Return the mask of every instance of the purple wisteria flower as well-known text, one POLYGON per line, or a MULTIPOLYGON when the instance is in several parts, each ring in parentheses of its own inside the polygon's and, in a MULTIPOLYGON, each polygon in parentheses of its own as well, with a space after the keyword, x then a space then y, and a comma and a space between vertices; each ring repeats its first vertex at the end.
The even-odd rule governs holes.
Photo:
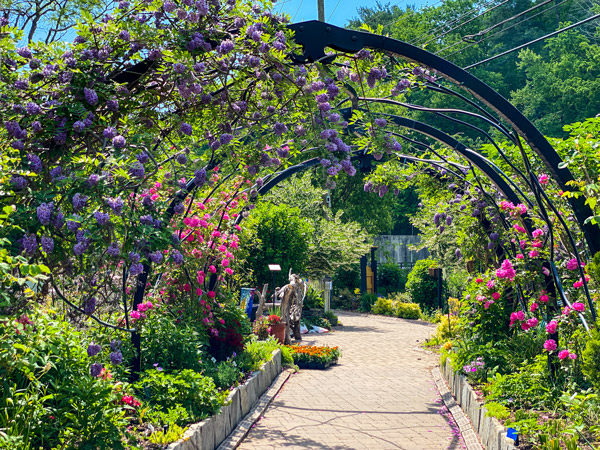
POLYGON ((54 248, 54 242, 52 238, 47 236, 42 236, 41 241, 42 250, 46 253, 49 254, 53 252, 54 248))
POLYGON ((39 114, 41 111, 41 107, 37 104, 29 101, 25 107, 27 114, 32 115, 39 114))
POLYGON ((37 249, 38 244, 37 242, 37 238, 35 234, 26 234, 22 239, 21 243, 25 253, 30 255, 34 253, 37 249))
POLYGON ((31 59, 33 56, 33 55, 31 51, 28 47, 17 48, 17 53, 18 55, 27 59, 31 59))
POLYGON ((96 356, 101 351, 101 347, 100 345, 93 342, 92 343, 88 345, 87 352, 88 356, 91 357, 96 356))
POLYGON ((30 168, 34 173, 38 174, 42 172, 42 163, 41 159, 37 155, 30 153, 27 156, 27 158, 30 168))
POLYGON ((206 183, 207 179, 207 174, 205 168, 197 170, 194 173, 194 183, 198 186, 200 187, 206 183))
POLYGON ((108 100, 106 104, 108 110, 113 112, 117 112, 119 109, 119 104, 117 100, 113 99, 109 100, 108 100))
POLYGON ((111 340, 110 345, 111 351, 115 352, 116 351, 120 350, 121 348, 122 343, 121 340, 117 339, 115 340, 111 340))
POLYGON ((103 136, 107 139, 112 139, 116 136, 116 132, 115 128, 111 127, 108 127, 103 130, 103 136))
POLYGON ((75 132, 79 133, 83 132, 86 126, 84 122, 82 121, 77 121, 73 124, 73 128, 75 132))
POLYGON ((96 309, 96 305, 97 299, 94 297, 90 297, 84 301, 83 306, 84 313, 89 315, 94 313, 96 309))
POLYGON ((257 178, 256 183, 257 187, 260 188, 264 185, 264 181, 263 178, 257 178))
POLYGON ((110 198, 106 200, 107 204, 116 215, 121 215, 124 207, 124 204, 123 200, 119 197, 115 198, 110 198))
POLYGON ((85 99, 87 103, 93 106, 97 104, 98 102, 98 96, 94 89, 84 88, 84 93, 85 99))
POLYGON ((80 193, 77 193, 73 196, 72 201, 73 207, 75 211, 79 211, 84 208, 87 202, 89 197, 80 193))
POLYGON ((89 246, 89 242, 88 240, 84 240, 79 242, 78 242, 74 245, 73 249, 75 256, 79 256, 83 255, 88 248, 89 246))
POLYGON ((10 183, 14 190, 20 190, 24 189, 27 185, 28 183, 26 179, 24 177, 20 176, 12 175, 10 181, 10 183))
POLYGON ((98 211, 94 213, 94 215, 95 219, 98 224, 98 225, 103 226, 110 222, 110 215, 107 213, 100 211, 98 211))
POLYGON ((99 363, 92 363, 90 367, 90 373, 92 377, 99 377, 101 373, 103 368, 104 368, 103 364, 99 363))
POLYGON ((116 257, 119 256, 120 252, 119 244, 116 242, 112 242, 108 247, 106 252, 107 252, 108 255, 112 257, 116 257))
POLYGON ((192 127, 190 124, 183 122, 180 126, 180 131, 184 134, 188 136, 191 136, 193 131, 192 127))
POLYGON ((148 162, 150 158, 149 157, 148 153, 144 151, 144 152, 139 153, 136 155, 136 159, 141 163, 144 164, 148 162))
POLYGON ((14 86, 15 88, 20 90, 24 90, 28 89, 29 85, 29 80, 20 79, 16 81, 15 80, 14 86))
POLYGON ((381 118, 378 118, 374 120, 375 125, 379 127, 384 127, 387 125, 387 121, 385 119, 381 118))
MULTIPOLYGON (((120 135, 118 135, 112 138, 112 145, 116 148, 121 148, 125 147, 126 143, 126 141, 124 137, 120 135)), ((107 131, 105 130, 104 130, 105 132, 107 131)))
POLYGON ((174 213, 177 214, 182 214, 185 210, 185 206, 182 204, 184 203, 179 203, 174 206, 174 213))
POLYGON ((51 219, 54 206, 53 201, 48 203, 43 203, 37 207, 37 217, 39 221, 42 225, 49 225, 51 219))
POLYGON ((129 171, 129 172, 133 177, 142 178, 143 178, 145 174, 145 170, 143 164, 142 164, 138 162, 134 164, 133 164, 129 171))
POLYGON ((149 254, 149 258, 153 263, 158 264, 162 262, 163 258, 163 254, 159 251, 156 251, 149 254))
POLYGON ((173 70, 175 73, 182 74, 185 72, 186 68, 186 67, 184 64, 180 63, 175 63, 173 66, 173 70))
POLYGON ((153 217, 150 215, 144 215, 140 217, 140 223, 144 225, 152 225, 154 220, 153 221, 153 217))
POLYGON ((130 268, 130 275, 133 276, 137 276, 144 272, 144 267, 142 263, 133 263, 130 268))
POLYGON ((235 46, 234 42, 229 39, 223 41, 216 49, 220 54, 224 55, 232 51, 235 47, 235 46))
POLYGON ((124 41, 129 41, 130 39, 130 33, 126 30, 121 30, 118 35, 118 38, 124 41))
POLYGON ((187 157, 185 154, 181 153, 177 155, 176 160, 179 164, 183 165, 187 163, 187 157))
POLYGON ((110 360, 113 365, 117 365, 123 362, 123 356, 121 351, 114 351, 109 354, 110 360))
POLYGON ((276 122, 273 127, 273 130, 275 134, 279 136, 287 132, 288 130, 287 126, 284 124, 280 122, 276 122))
POLYGON ((177 250, 173 250, 171 253, 171 257, 174 263, 178 265, 180 265, 183 263, 184 259, 182 254, 177 250))

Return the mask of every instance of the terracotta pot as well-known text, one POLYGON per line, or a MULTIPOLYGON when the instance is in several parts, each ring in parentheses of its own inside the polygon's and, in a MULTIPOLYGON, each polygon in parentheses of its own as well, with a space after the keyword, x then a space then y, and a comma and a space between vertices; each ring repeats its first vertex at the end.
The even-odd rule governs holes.
POLYGON ((286 326, 287 325, 283 323, 280 323, 276 324, 271 324, 270 327, 271 328, 270 335, 275 337, 280 344, 284 344, 285 338, 286 326))

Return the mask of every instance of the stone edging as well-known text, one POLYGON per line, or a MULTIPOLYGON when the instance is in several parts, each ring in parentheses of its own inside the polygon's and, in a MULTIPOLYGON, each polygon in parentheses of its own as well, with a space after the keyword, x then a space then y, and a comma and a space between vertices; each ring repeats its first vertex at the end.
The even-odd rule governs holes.
MULTIPOLYGON (((516 450, 513 439, 506 437, 507 432, 504 426, 495 418, 487 416, 487 410, 482 402, 478 402, 476 393, 468 383, 466 377, 453 370, 448 359, 445 365, 440 365, 441 372, 448 383, 450 390, 456 399, 455 408, 459 405, 469 419, 484 448, 488 450, 516 450)), ((466 443, 468 436, 465 436, 466 443)), ((457 419, 460 428, 462 429, 457 419)))
POLYGON ((245 383, 233 389, 230 393, 224 405, 219 413, 189 427, 181 440, 169 445, 166 450, 214 450, 221 444, 251 410, 282 370, 281 349, 275 349, 273 353, 272 359, 261 366, 260 370, 256 371, 245 383))
POLYGON ((221 443, 217 450, 233 450, 237 448, 246 437, 254 425, 261 417, 265 412, 270 404, 293 372, 290 368, 284 372, 280 373, 275 381, 268 390, 260 399, 255 406, 245 418, 238 425, 234 431, 230 434, 226 440, 221 443))

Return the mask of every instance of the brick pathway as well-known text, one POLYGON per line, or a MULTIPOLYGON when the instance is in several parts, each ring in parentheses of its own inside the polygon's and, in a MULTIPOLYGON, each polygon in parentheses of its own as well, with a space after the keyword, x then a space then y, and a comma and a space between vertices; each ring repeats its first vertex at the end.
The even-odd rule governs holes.
POLYGON ((430 371, 438 362, 438 357, 415 349, 436 327, 422 322, 341 312, 339 317, 344 326, 327 335, 305 335, 303 343, 339 346, 342 352, 339 364, 325 371, 305 370, 291 377, 265 414, 238 448, 242 450, 299 449, 332 449, 336 450, 363 449, 377 450, 398 449, 412 450, 463 449, 463 442, 453 434, 444 414, 430 371))

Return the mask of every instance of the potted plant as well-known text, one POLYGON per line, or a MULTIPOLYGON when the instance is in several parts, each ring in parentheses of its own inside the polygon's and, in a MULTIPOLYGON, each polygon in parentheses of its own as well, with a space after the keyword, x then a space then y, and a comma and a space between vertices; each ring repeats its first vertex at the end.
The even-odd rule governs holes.
POLYGON ((267 317, 263 316, 256 319, 253 325, 253 333, 257 336, 258 340, 265 340, 269 337, 270 333, 270 325, 267 317))
POLYGON ((267 322, 269 326, 269 334, 275 337, 280 344, 283 344, 285 340, 286 328, 286 324, 282 320, 280 312, 278 309, 271 309, 267 318, 267 322))

